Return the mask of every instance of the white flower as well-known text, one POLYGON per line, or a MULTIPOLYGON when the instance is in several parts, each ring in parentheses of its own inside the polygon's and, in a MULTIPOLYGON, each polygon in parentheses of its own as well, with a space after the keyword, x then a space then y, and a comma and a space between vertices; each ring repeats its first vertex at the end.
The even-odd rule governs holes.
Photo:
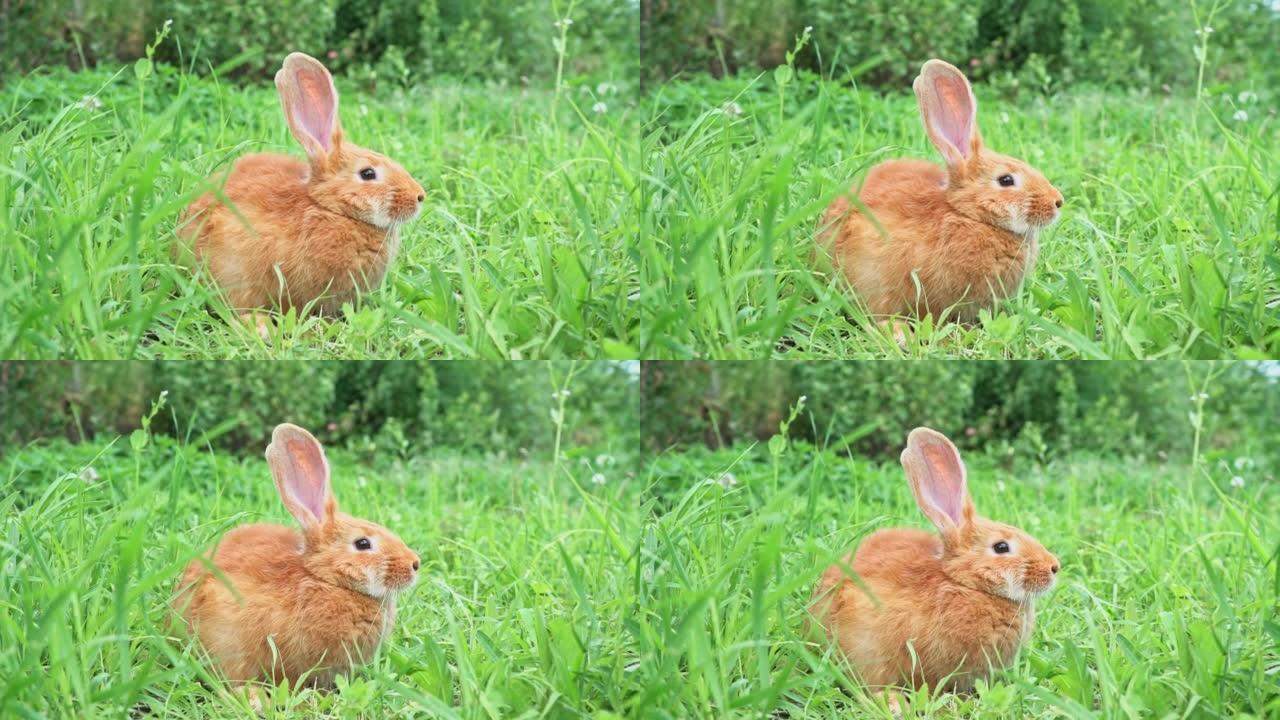
POLYGON ((97 110, 103 107, 101 100, 94 96, 85 95, 78 104, 82 108, 90 110, 97 110))
POLYGON ((996 488, 998 492, 1003 492, 1007 489, 1005 483, 1001 480, 997 480, 996 484, 996 488))
POLYGON ((1231 487, 1239 489, 1244 487, 1245 481, 1243 477, 1238 475, 1231 478, 1230 483, 1231 487))
POLYGON ((557 28, 565 27, 566 28, 573 24, 573 20, 570 18, 564 18, 563 20, 559 20, 554 23, 554 26, 557 28))
POLYGON ((614 459, 611 455, 605 454, 601 454, 596 457, 596 465, 601 467, 613 465, 614 459))
POLYGON ((1232 118, 1238 122, 1244 122, 1248 120, 1248 115, 1246 111, 1242 109, 1235 112, 1232 118))
POLYGON ((1237 470, 1242 470, 1252 465, 1252 461, 1251 458, 1245 457, 1239 457, 1234 462, 1234 468, 1237 470))
POLYGON ((1239 93, 1237 97, 1238 102, 1242 103, 1256 103, 1258 99, 1257 95, 1255 93, 1246 90, 1239 93))
POLYGON ((811 26, 806 26, 803 33, 807 34, 811 33, 813 29, 814 28, 810 25, 811 26))
POLYGON ((164 24, 164 28, 168 28, 172 26, 173 22, 174 21, 170 18, 165 20, 164 24))
POLYGON ((598 473, 593 474, 590 480, 591 483, 597 485, 603 485, 606 481, 606 477, 602 473, 598 473))
POLYGON ((601 101, 597 101, 592 107, 593 112, 597 114, 601 114, 607 112, 607 104, 601 101))
POLYGON ((729 101, 724 104, 721 109, 721 112, 731 117, 740 117, 743 113, 743 109, 737 102, 729 101))
POLYGON ((86 483, 93 483, 99 480, 100 476, 98 472, 93 466, 86 466, 81 472, 79 476, 82 481, 86 483))
POLYGON ((614 92, 617 88, 608 82, 597 84, 596 91, 597 95, 605 95, 614 92))
POLYGON ((1006 124, 1010 122, 1010 118, 1007 112, 1002 111, 1000 115, 1001 123, 1006 124))
POLYGON ((717 480, 718 483, 722 488, 727 489, 734 487, 739 483, 733 473, 729 472, 726 472, 721 474, 717 480))

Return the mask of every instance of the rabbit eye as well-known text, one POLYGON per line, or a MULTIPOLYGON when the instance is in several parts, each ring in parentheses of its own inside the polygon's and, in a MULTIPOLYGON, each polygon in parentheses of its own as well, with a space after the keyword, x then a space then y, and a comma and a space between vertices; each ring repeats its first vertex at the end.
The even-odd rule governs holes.
POLYGON ((372 546, 371 541, 367 538, 362 537, 355 540, 354 542, 354 546, 357 550, 364 551, 371 550, 372 546))
POLYGON ((375 170, 369 166, 359 171, 359 177, 365 181, 372 181, 376 179, 377 175, 375 170))
POLYGON ((1010 174, 1005 174, 996 179, 1000 186, 1005 187, 1011 187, 1015 185, 1015 178, 1010 174))
POLYGON ((993 547, 994 552, 998 554, 1006 554, 1010 552, 1010 548, 1007 542, 1003 541, 999 541, 994 544, 993 547))

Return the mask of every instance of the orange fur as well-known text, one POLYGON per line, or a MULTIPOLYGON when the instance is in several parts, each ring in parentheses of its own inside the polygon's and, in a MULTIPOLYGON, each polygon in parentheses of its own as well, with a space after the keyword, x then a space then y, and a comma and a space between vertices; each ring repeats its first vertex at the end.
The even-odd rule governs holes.
POLYGON ((824 573, 814 593, 811 615, 843 652, 862 679, 872 688, 931 686, 965 691, 992 669, 1009 665, 1034 625, 1034 598, 1053 588, 1059 567, 1057 559, 1033 538, 1018 529, 979 517, 968 495, 964 467, 954 446, 942 435, 923 427, 911 432, 902 460, 920 507, 940 531, 936 534, 914 529, 885 529, 866 537, 856 551, 824 573), (1010 544, 1010 552, 996 555, 992 546, 1001 541, 1010 544))
POLYGON ((232 307, 240 311, 263 307, 286 309, 310 305, 321 314, 336 314, 344 303, 379 286, 398 250, 400 226, 416 217, 426 196, 421 186, 399 165, 382 155, 346 142, 337 114, 337 94, 327 70, 316 60, 300 53, 292 53, 275 78, 291 132, 308 153, 308 163, 285 155, 255 154, 239 159, 225 178, 214 177, 228 203, 209 193, 197 198, 184 212, 178 233, 181 243, 174 247, 175 259, 190 249, 226 294, 232 307), (366 181, 359 176, 363 169, 373 169, 377 178, 366 181))
POLYGON ((174 607, 229 682, 240 684, 262 680, 299 682, 305 673, 310 684, 329 687, 335 677, 370 659, 392 627, 396 614, 395 596, 414 583, 420 560, 397 536, 381 526, 340 513, 328 482, 328 466, 318 442, 304 429, 285 424, 277 427, 267 454, 284 504, 302 525, 302 531, 269 524, 244 525, 227 532, 208 560, 226 580, 210 572, 201 560, 190 562, 179 582, 174 607), (356 538, 370 539, 371 550, 355 550, 356 538))
POLYGON ((866 210, 866 214, 846 197, 837 198, 824 213, 817 236, 874 316, 940 314, 954 306, 959 321, 973 321, 979 312, 1014 292, 1033 267, 1038 253, 1038 232, 1057 220, 1063 196, 1037 171, 1022 161, 984 149, 976 121, 976 103, 966 79, 956 68, 936 59, 925 64, 914 86, 928 135, 947 161, 947 168, 918 160, 889 160, 872 168, 861 187, 849 191, 866 210), (1001 187, 997 179, 1007 174, 1017 179, 1014 187, 1001 187))

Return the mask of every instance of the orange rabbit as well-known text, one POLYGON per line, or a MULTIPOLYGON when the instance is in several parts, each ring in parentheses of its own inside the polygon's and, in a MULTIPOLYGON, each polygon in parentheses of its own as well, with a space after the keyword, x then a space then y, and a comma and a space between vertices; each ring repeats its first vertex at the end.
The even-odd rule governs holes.
POLYGON ((817 236, 874 316, 942 314, 953 307, 957 320, 972 322, 980 310, 1015 292, 1037 261, 1039 233, 1059 218, 1063 195, 1036 170, 1024 162, 986 149, 977 128, 976 99, 965 76, 952 65, 936 59, 926 62, 913 86, 928 136, 946 161, 946 169, 921 160, 891 160, 872 167, 861 187, 852 190, 871 218, 843 196, 832 203, 823 217, 817 236))
POLYGON ((244 525, 226 533, 208 560, 223 577, 214 576, 199 559, 189 564, 179 583, 174 606, 224 676, 236 686, 262 680, 299 682, 305 673, 310 685, 329 686, 334 677, 371 658, 381 641, 390 633, 396 615, 396 594, 414 584, 421 561, 393 532, 375 524, 340 512, 330 486, 329 466, 321 445, 306 430, 286 423, 276 427, 266 454, 281 500, 303 530, 268 524, 244 525))
POLYGON ((868 686, 879 690, 898 686, 971 690, 975 680, 1009 664, 1033 628, 1035 599, 1053 588, 1060 568, 1058 560, 1030 535, 1016 528, 978 516, 968 493, 965 467, 955 446, 943 435, 926 427, 911 431, 901 461, 920 509, 938 529, 937 534, 915 529, 887 529, 870 534, 844 563, 827 569, 818 585, 810 611, 868 686), (858 580, 849 578, 845 567, 851 568, 858 580))
POLYGON ((337 92, 327 68, 302 52, 288 55, 274 80, 292 133, 308 154, 308 163, 281 154, 249 154, 236 162, 222 188, 232 207, 207 192, 186 209, 179 232, 183 244, 175 246, 175 257, 191 248, 236 309, 310 307, 323 314, 336 314, 344 303, 380 285, 399 248, 399 227, 418 216, 425 197, 423 188, 399 165, 382 155, 347 142, 339 120, 337 92))

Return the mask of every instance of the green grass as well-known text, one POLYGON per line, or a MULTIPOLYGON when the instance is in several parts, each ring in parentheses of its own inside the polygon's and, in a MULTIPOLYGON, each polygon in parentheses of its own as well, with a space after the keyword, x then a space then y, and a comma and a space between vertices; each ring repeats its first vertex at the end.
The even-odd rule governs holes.
POLYGON ((373 95, 338 77, 343 125, 352 141, 388 154, 418 178, 429 194, 421 218, 404 229, 401 252, 384 285, 338 321, 291 317, 279 318, 267 343, 238 321, 218 293, 171 264, 169 251, 177 218, 207 176, 249 151, 278 151, 300 156, 270 85, 241 87, 160 67, 143 81, 132 70, 42 73, 12 78, 0 90, 0 356, 13 358, 466 357, 492 358, 634 357, 639 338, 638 270, 628 248, 633 214, 613 169, 637 144, 622 93, 574 82, 560 99, 543 90, 427 81, 410 91, 385 86, 373 95), (606 102, 607 112, 593 112, 596 101, 606 102))
POLYGON ((1025 96, 1016 102, 979 87, 979 122, 988 146, 1031 162, 1062 190, 1066 198, 1063 219, 1042 236, 1039 264, 1020 293, 973 325, 915 323, 904 348, 869 319, 839 274, 811 261, 814 229, 825 206, 884 158, 919 157, 941 162, 924 135, 914 100, 908 93, 879 95, 804 74, 780 92, 772 74, 752 78, 674 83, 656 90, 646 109, 641 232, 643 307, 641 355, 648 358, 855 357, 1106 358, 1271 358, 1280 352, 1280 137, 1272 94, 1240 100, 1233 88, 1212 88, 1203 105, 1153 89, 1151 93, 1074 90, 1048 97, 1025 96))
MULTIPOLYGON (((821 569, 875 528, 922 524, 898 468, 792 445, 774 460, 764 447, 668 454, 637 464, 620 454, 601 485, 589 482, 596 454, 574 449, 562 466, 412 449, 403 455, 332 452, 336 494, 346 510, 388 524, 423 556, 421 583, 402 598, 397 626, 375 661, 342 682, 338 692, 276 690, 268 717, 612 718, 886 717, 823 645, 807 642, 802 630, 807 598, 821 569), (727 471, 737 479, 730 490, 706 481, 727 471)), ((1280 710, 1280 629, 1274 614, 1280 598, 1280 508, 1274 479, 1263 466, 1246 469, 1244 488, 1230 487, 1234 458, 1221 457, 1193 471, 1178 460, 1119 461, 1077 456, 1039 467, 968 457, 975 500, 984 513, 1029 529, 1063 560, 1062 584, 1039 603, 1037 628, 1017 663, 972 697, 915 695, 917 718, 1274 717, 1280 710)), ((263 519, 287 522, 261 458, 238 459, 156 437, 136 451, 127 439, 70 446, 60 441, 11 451, 3 460, 0 491, 0 715, 7 717, 253 717, 250 709, 223 694, 193 649, 164 630, 174 579, 191 555, 235 524, 263 519)))

